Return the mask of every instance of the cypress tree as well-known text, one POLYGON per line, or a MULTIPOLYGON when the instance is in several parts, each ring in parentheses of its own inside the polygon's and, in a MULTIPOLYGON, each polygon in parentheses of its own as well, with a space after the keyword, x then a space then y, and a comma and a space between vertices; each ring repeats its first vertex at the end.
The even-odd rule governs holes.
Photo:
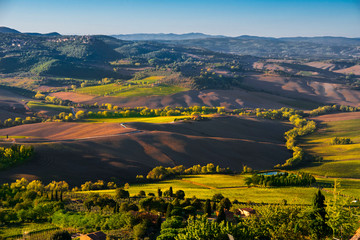
POLYGON ((206 216, 209 217, 210 217, 212 213, 211 202, 210 204, 210 199, 207 199, 204 206, 204 214, 208 215, 206 216))
POLYGON ((171 212, 173 208, 173 207, 171 203, 168 203, 166 214, 165 216, 166 218, 167 219, 171 217, 171 212))
POLYGON ((221 223, 222 221, 226 221, 226 215, 224 209, 225 208, 221 208, 218 215, 217 220, 218 223, 221 223))
POLYGON ((217 206, 215 201, 214 201, 212 206, 212 210, 215 211, 217 210, 217 206))
POLYGON ((158 197, 162 197, 162 192, 160 188, 158 188, 157 193, 158 193, 158 197))
POLYGON ((310 228, 313 236, 317 239, 321 239, 325 238, 328 234, 329 232, 329 228, 327 224, 326 223, 326 209, 325 198, 323 194, 322 194, 320 190, 318 190, 314 197, 312 206, 312 210, 310 214, 310 220, 311 220, 310 224, 310 228))
POLYGON ((169 189, 169 196, 172 197, 173 197, 173 190, 171 186, 169 189))

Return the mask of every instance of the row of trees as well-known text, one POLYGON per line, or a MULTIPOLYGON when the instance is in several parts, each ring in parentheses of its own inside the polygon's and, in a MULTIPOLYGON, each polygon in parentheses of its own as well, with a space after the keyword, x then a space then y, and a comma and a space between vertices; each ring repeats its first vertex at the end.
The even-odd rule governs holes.
POLYGON ((13 119, 11 118, 7 119, 2 122, 0 120, 0 128, 4 128, 16 126, 24 124, 29 124, 42 122, 42 119, 38 117, 31 117, 29 116, 24 119, 20 117, 17 117, 13 119))
POLYGON ((86 113, 86 117, 91 118, 112 118, 135 117, 146 117, 169 116, 173 116, 192 115, 193 113, 204 114, 220 113, 225 111, 225 108, 221 107, 206 107, 196 106, 184 108, 185 107, 167 107, 159 109, 151 109, 144 107, 130 108, 120 108, 111 104, 105 104, 107 111, 102 111, 94 112, 90 111, 86 113))
POLYGON ((360 111, 360 107, 355 107, 340 105, 333 105, 331 106, 326 106, 318 107, 318 108, 311 111, 310 111, 309 115, 312 116, 316 116, 323 115, 328 113, 339 112, 355 112, 360 111))
POLYGON ((274 175, 268 175, 254 174, 250 177, 246 178, 245 181, 246 185, 250 186, 251 184, 255 186, 271 187, 272 186, 311 186, 314 182, 315 184, 316 180, 312 175, 307 173, 299 172, 295 174, 290 174, 286 172, 284 173, 278 173, 274 175))
POLYGON ((279 164, 274 167, 279 168, 288 168, 293 167, 307 160, 312 160, 314 157, 307 155, 302 148, 298 146, 297 141, 297 137, 304 136, 313 132, 316 130, 316 124, 314 121, 310 121, 304 118, 305 114, 301 111, 285 107, 277 110, 256 109, 251 111, 241 112, 240 115, 254 115, 262 118, 276 120, 287 120, 291 122, 295 127, 285 133, 286 145, 288 149, 293 151, 293 157, 289 159, 283 165, 279 164))
POLYGON ((47 95, 40 93, 42 92, 37 92, 37 95, 36 93, 35 98, 40 100, 44 100, 45 103, 48 103, 56 105, 69 106, 74 106, 74 103, 72 101, 68 100, 64 100, 56 97, 50 96, 45 96, 47 95))
MULTIPOLYGON (((186 168, 182 165, 176 166, 172 168, 170 167, 166 168, 162 166, 158 166, 153 169, 147 174, 146 178, 150 180, 161 180, 179 175, 192 174, 190 175, 199 174, 203 174, 224 173, 231 173, 230 169, 228 168, 221 168, 219 165, 215 166, 214 164, 210 163, 205 166, 197 165, 195 165, 189 168, 186 168)), ((140 177, 138 176, 138 178, 142 178, 140 177)))

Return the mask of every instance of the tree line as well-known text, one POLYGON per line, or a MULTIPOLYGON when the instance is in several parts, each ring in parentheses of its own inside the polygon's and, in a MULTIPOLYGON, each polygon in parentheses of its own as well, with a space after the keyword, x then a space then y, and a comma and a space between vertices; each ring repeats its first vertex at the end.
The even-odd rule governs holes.
POLYGON ((279 173, 272 175, 254 174, 250 177, 245 178, 245 182, 247 186, 253 185, 254 186, 270 187, 277 186, 275 187, 284 186, 310 186, 316 182, 316 180, 312 175, 307 173, 299 172, 295 174, 290 174, 286 172, 279 172, 279 173))
MULTIPOLYGON (((204 174, 225 173, 231 173, 231 170, 228 168, 222 168, 218 165, 216 166, 212 163, 210 163, 204 166, 199 165, 195 165, 189 168, 186 168, 182 165, 177 166, 173 167, 174 168, 168 167, 166 168, 162 166, 158 166, 154 168, 147 174, 146 179, 151 180, 162 180, 168 178, 169 178, 180 175, 187 175, 204 174)), ((139 176, 136 178, 140 179, 143 179, 143 176, 139 176)))

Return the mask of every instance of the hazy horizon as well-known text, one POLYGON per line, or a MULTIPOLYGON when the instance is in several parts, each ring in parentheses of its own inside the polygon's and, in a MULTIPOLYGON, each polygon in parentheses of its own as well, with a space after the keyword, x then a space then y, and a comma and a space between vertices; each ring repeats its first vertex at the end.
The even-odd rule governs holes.
POLYGON ((192 33, 202 33, 212 35, 237 36, 246 35, 268 37, 299 37, 332 36, 356 38, 360 36, 360 0, 321 0, 317 1, 303 0, 286 0, 267 1, 263 0, 245 1, 226 0, 221 2, 213 0, 206 1, 202 0, 194 1, 186 0, 182 1, 162 0, 147 1, 143 0, 109 0, 100 2, 95 0, 80 0, 74 1, 66 0, 57 2, 41 0, 30 1, 22 0, 0 0, 0 25, 12 28, 22 32, 38 32, 42 33, 55 32, 65 35, 89 35, 100 34, 107 35, 148 33, 173 33, 177 34, 192 33))

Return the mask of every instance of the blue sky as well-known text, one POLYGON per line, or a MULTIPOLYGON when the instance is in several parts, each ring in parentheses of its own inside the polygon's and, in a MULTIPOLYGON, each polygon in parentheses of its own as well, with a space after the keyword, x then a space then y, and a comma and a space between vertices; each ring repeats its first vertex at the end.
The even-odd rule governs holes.
POLYGON ((0 26, 7 26, 23 32, 49 32, 56 31, 62 34, 114 34, 137 33, 177 33, 198 32, 231 36, 250 35, 279 37, 284 36, 337 36, 360 37, 360 0, 274 0, 142 0, 0 0, 0 26))

